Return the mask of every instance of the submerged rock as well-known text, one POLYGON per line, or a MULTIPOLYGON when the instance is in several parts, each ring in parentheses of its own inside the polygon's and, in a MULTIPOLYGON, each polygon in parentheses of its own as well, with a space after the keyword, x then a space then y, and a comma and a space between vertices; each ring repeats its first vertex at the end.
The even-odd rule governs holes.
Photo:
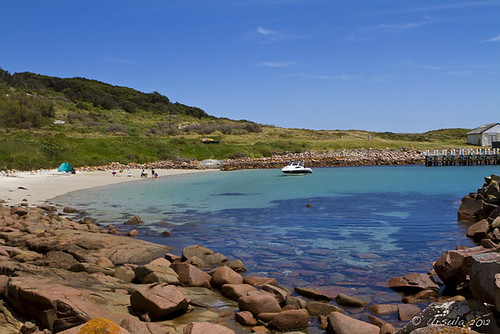
POLYGON ((335 299, 336 303, 342 306, 355 307, 364 307, 367 303, 367 302, 355 297, 346 295, 341 293, 339 293, 335 299))
POLYGON ((136 216, 133 217, 124 222, 125 225, 136 225, 144 223, 144 222, 141 218, 141 217, 136 215, 136 216))
POLYGON ((314 317, 327 316, 333 312, 343 312, 343 310, 339 307, 332 304, 328 304, 323 302, 311 301, 304 305, 306 309, 310 315, 310 316, 314 317))

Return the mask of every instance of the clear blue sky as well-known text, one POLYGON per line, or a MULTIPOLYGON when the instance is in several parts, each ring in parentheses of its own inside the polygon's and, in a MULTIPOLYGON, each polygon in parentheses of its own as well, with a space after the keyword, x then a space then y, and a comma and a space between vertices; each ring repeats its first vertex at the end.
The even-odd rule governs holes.
POLYGON ((355 129, 398 132, 420 132, 443 128, 473 128, 485 123, 500 122, 500 0, 412 0, 72 0, 3 0, 1 6, 0 67, 12 73, 26 71, 60 77, 84 77, 148 92, 157 91, 169 97, 171 101, 199 107, 214 116, 248 120, 285 127, 316 129, 355 129))

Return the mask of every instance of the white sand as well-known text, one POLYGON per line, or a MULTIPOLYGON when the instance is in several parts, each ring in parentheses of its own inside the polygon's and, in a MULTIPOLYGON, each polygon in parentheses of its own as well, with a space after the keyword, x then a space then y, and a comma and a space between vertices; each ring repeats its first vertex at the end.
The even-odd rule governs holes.
MULTIPOLYGON (((61 173, 56 170, 52 170, 35 172, 18 172, 8 175, 0 175, 0 199, 5 201, 4 205, 18 205, 22 203, 26 203, 30 206, 40 205, 55 197, 69 192, 114 184, 117 183, 135 181, 140 180, 152 182, 150 171, 146 170, 148 177, 147 179, 140 177, 141 169, 129 169, 115 175, 114 177, 111 170, 105 171, 79 172, 75 174, 61 173), (130 171, 132 177, 127 177, 130 171)), ((201 170, 157 169, 160 178, 174 175, 198 173, 206 172, 215 170, 201 170)))

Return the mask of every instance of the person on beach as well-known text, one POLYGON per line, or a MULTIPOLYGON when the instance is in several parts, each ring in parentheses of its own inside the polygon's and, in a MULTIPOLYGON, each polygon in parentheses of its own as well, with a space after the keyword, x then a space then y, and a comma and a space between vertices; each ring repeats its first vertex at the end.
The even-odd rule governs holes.
POLYGON ((154 179, 155 173, 155 171, 153 167, 151 171, 152 179, 154 179))
POLYGON ((116 176, 117 172, 115 171, 113 171, 112 174, 112 176, 116 176))
POLYGON ((144 170, 144 168, 141 173, 141 177, 147 178, 147 174, 144 170))

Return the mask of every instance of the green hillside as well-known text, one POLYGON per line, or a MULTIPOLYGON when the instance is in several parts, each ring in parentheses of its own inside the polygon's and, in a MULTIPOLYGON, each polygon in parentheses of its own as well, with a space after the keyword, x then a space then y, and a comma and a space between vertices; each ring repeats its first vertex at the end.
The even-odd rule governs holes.
POLYGON ((410 147, 420 149, 430 149, 466 146, 466 134, 470 129, 446 129, 417 134, 379 133, 356 130, 317 131, 301 129, 289 129, 263 125, 248 121, 238 121, 210 116, 200 108, 170 101, 167 97, 156 92, 144 93, 131 88, 115 86, 86 78, 59 78, 25 72, 12 74, 0 68, 0 169, 24 169, 55 168, 62 160, 71 162, 74 166, 99 165, 117 161, 123 163, 135 162, 142 163, 160 160, 253 157, 261 157, 288 152, 317 151, 362 148, 391 148, 410 147), (199 138, 208 136, 220 140, 220 144, 202 144, 199 138))

